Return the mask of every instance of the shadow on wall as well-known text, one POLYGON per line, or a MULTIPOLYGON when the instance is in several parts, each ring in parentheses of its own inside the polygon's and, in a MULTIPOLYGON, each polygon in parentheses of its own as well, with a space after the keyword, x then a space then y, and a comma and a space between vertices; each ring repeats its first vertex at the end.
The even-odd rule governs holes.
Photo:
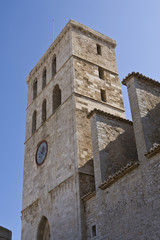
POLYGON ((93 159, 91 159, 87 161, 83 167, 79 168, 79 177, 80 191, 80 195, 81 197, 91 192, 95 191, 95 185, 94 170, 93 159))
MULTIPOLYGON (((130 123, 124 120, 119 120, 112 116, 111 118, 107 116, 97 115, 97 119, 96 126, 98 134, 98 144, 100 149, 99 153, 100 167, 100 173, 102 178, 102 182, 106 181, 110 176, 112 176, 123 168, 132 163, 138 162, 138 158, 133 127, 132 123, 130 123)), ((160 102, 154 109, 150 110, 142 120, 146 141, 149 148, 148 151, 152 147, 154 143, 160 144, 160 123, 159 119, 160 113, 160 102)), ((81 196, 84 196, 86 194, 95 190, 95 186, 94 169, 93 159, 89 159, 84 166, 79 169, 80 184, 80 188, 81 196)), ((98 161, 95 158, 94 161, 98 161)))
POLYGON ((150 150, 153 146, 153 144, 160 144, 160 111, 160 103, 158 103, 155 108, 149 111, 148 112, 145 117, 142 117, 142 121, 144 134, 147 148, 147 151, 151 151, 150 150))
POLYGON ((137 162, 138 160, 137 152, 134 135, 133 128, 131 124, 119 122, 114 120, 100 118, 99 127, 103 122, 103 138, 98 139, 100 143, 106 146, 99 152, 99 153, 102 181, 104 181, 109 178, 108 177, 113 175, 118 171, 120 170, 128 164, 130 163, 137 162))

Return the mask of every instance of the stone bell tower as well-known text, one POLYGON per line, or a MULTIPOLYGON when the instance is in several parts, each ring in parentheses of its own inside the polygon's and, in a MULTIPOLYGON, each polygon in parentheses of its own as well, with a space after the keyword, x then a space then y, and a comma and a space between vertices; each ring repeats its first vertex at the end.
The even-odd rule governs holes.
POLYGON ((22 218, 22 240, 38 240, 43 239, 47 240, 51 239, 58 240, 62 239, 71 240, 78 240, 85 239, 85 221, 83 203, 81 199, 87 194, 95 189, 94 174, 95 169, 93 165, 91 139, 90 124, 87 114, 95 108, 125 118, 120 82, 118 75, 115 54, 116 41, 106 36, 72 20, 70 20, 60 34, 30 73, 27 79, 28 89, 27 117, 26 128, 23 191, 22 218))

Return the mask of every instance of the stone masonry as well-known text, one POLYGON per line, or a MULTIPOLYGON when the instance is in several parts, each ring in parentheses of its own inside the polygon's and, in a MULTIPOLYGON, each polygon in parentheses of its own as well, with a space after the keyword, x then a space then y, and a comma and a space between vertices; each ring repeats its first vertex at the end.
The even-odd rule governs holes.
POLYGON ((116 41, 72 20, 70 20, 60 34, 30 73, 27 79, 28 93, 25 150, 22 213, 22 240, 87 240, 91 239, 108 240, 156 240, 160 239, 159 223, 160 215, 159 187, 160 177, 160 170, 159 157, 160 147, 159 132, 160 128, 158 118, 160 98, 160 84, 155 81, 137 73, 132 73, 125 78, 123 83, 127 86, 130 100, 133 122, 126 120, 123 103, 120 81, 118 75, 115 53, 116 41), (46 155, 40 165, 37 161, 38 156, 43 156, 43 150, 38 154, 40 143, 47 143, 46 155))

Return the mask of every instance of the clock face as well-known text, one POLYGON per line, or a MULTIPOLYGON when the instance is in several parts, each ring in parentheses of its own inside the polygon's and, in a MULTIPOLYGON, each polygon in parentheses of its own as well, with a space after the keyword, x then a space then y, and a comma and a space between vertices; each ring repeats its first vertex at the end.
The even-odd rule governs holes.
POLYGON ((46 141, 42 141, 38 146, 36 154, 36 163, 39 165, 43 164, 43 162, 44 162, 47 155, 48 145, 47 147, 47 142, 46 141))

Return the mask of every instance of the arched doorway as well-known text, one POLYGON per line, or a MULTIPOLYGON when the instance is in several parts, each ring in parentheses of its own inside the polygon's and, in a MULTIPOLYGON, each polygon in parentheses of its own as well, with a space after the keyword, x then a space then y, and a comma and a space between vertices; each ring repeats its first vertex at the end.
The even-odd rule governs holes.
POLYGON ((41 219, 40 223, 39 223, 37 235, 37 240, 50 240, 50 228, 49 223, 46 217, 44 215, 41 219))

